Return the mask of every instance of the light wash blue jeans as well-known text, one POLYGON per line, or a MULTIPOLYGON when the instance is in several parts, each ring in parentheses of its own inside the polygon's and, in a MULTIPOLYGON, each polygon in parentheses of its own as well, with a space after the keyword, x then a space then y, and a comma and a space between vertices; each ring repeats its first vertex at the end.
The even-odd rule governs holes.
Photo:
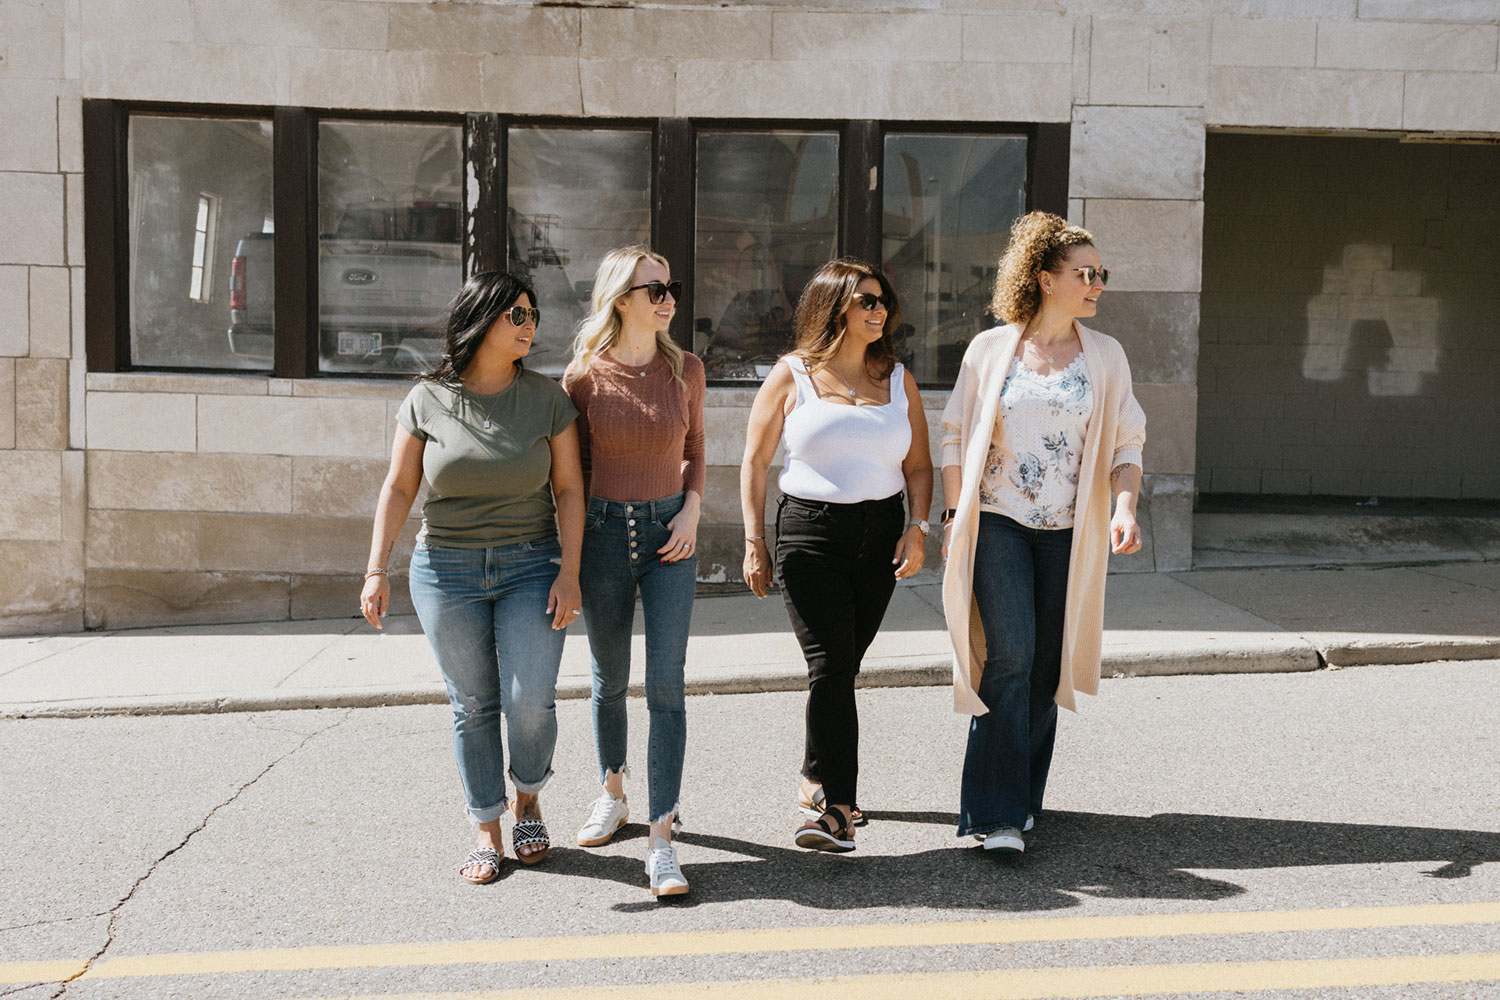
POLYGON ((684 507, 684 493, 655 500, 622 502, 591 498, 586 516, 580 578, 584 616, 592 657, 592 709, 601 783, 608 773, 620 772, 626 764, 627 718, 625 703, 629 680, 632 627, 637 591, 644 610, 646 648, 645 685, 650 724, 647 759, 650 820, 659 822, 677 813, 686 742, 684 669, 696 581, 696 556, 665 564, 657 553, 671 535, 667 524, 684 507))
POLYGON ((503 712, 511 759, 510 779, 518 792, 537 794, 550 778, 557 731, 554 698, 565 632, 551 628, 552 616, 546 612, 548 595, 559 569, 561 550, 556 539, 485 548, 461 548, 420 543, 413 552, 409 573, 410 591, 419 619, 441 669, 454 716, 454 749, 470 819, 478 824, 498 819, 507 807, 501 725, 503 712))

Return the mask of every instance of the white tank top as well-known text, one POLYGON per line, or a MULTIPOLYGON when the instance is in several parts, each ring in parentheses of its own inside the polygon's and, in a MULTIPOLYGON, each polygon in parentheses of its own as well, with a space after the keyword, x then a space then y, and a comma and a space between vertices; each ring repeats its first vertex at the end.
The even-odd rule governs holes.
POLYGON ((883 499, 902 491, 906 485, 901 465, 911 446, 911 428, 904 388, 904 368, 897 362, 890 376, 888 404, 882 405, 851 405, 820 399, 802 359, 792 356, 781 359, 792 371, 797 393, 794 408, 783 423, 785 458, 779 484, 782 492, 807 500, 846 503, 883 499))

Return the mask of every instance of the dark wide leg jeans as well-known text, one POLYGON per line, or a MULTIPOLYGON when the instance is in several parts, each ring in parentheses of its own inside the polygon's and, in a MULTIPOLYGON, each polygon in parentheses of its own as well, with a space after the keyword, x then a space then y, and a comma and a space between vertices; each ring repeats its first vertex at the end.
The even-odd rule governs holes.
POLYGON ((958 835, 983 834, 1009 827, 1021 830, 1028 815, 1040 812, 1056 736, 1057 708, 1054 698, 1058 686, 1072 529, 1036 529, 991 512, 981 512, 974 567, 973 592, 984 630, 987 653, 978 693, 989 712, 971 720, 962 778, 958 835))
POLYGON ((906 518, 901 493, 884 499, 848 504, 809 501, 787 495, 780 500, 777 519, 776 572, 791 622, 808 664, 809 679, 803 776, 822 785, 828 804, 852 805, 857 801, 858 725, 854 684, 863 656, 877 632, 895 587, 893 558, 906 518))

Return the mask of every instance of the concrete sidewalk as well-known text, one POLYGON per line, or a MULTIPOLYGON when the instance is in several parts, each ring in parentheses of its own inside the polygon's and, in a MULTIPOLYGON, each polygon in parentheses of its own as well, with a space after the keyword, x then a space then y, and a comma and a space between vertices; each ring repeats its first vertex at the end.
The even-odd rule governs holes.
MULTIPOLYGON (((1336 666, 1500 657, 1500 561, 1368 569, 1250 569, 1112 576, 1108 583, 1103 669, 1106 675, 1303 671, 1336 666)), ((414 617, 398 617, 377 633, 360 618, 163 628, 0 639, 0 717, 58 717, 124 713, 169 714, 444 702, 446 697, 434 660, 414 617)), ((759 601, 747 594, 699 598, 695 606, 687 673, 689 693, 734 693, 805 688, 805 668, 779 595, 759 601)), ((865 686, 947 684, 952 674, 938 582, 929 580, 899 587, 861 674, 865 686)), ((575 624, 568 635, 557 693, 563 698, 586 697, 589 686, 589 655, 583 627, 575 624)), ((637 618, 634 683, 641 681, 644 648, 637 618)))

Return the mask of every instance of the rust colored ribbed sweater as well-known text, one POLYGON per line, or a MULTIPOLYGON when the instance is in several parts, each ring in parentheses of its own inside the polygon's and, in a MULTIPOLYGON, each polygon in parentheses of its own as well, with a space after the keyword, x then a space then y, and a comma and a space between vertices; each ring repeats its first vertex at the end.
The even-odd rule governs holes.
POLYGON ((617 501, 652 500, 689 490, 703 495, 706 474, 703 414, 706 380, 702 362, 692 354, 685 355, 681 383, 674 379, 667 358, 659 351, 645 368, 623 365, 605 355, 597 356, 587 373, 566 388, 579 412, 578 426, 585 478, 590 495, 617 501))

